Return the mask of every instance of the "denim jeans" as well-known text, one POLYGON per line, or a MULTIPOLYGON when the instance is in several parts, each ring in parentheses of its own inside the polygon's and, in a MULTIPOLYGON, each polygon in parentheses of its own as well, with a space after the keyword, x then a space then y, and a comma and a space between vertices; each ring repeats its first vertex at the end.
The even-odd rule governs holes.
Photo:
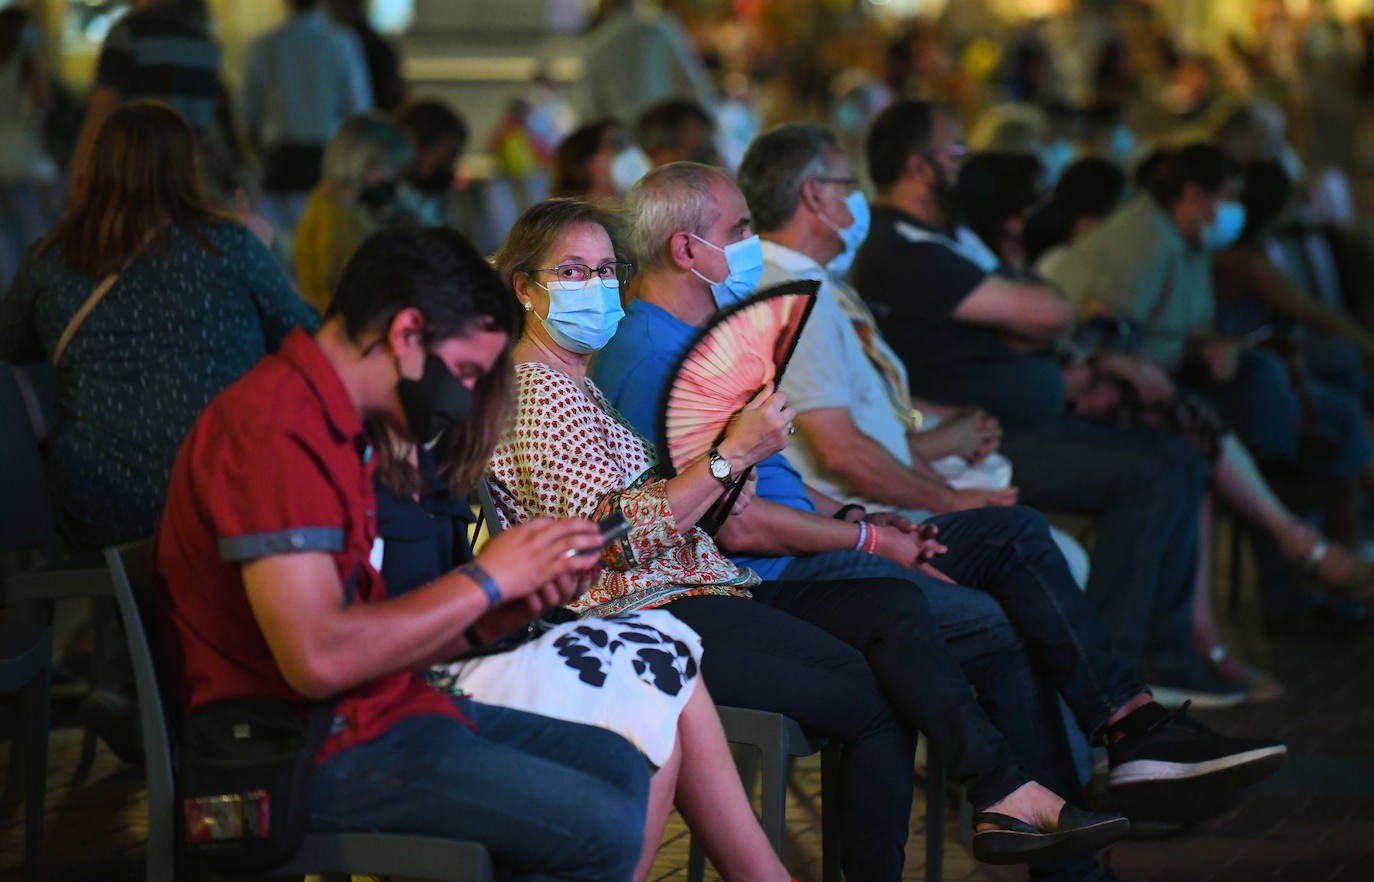
MULTIPOLYGON (((886 559, 848 550, 795 559, 784 572, 784 578, 854 579, 879 577, 900 580, 923 591, 947 645, 978 694, 979 703, 1028 774, 1075 805, 1085 804, 1068 738, 1083 739, 1081 732, 1066 733, 1058 693, 1073 696, 1079 722, 1088 733, 1098 728, 1115 709, 1142 690, 1125 665, 1112 654, 1095 613, 1075 585, 1042 517, 1027 508, 967 511, 934 519, 951 550, 936 562, 948 574, 979 587, 946 583, 886 559), (1002 597, 1012 598, 1004 610, 1002 597)), ((1030 876, 1039 882, 1095 879, 1100 871, 1094 857, 1032 867, 1030 876)))
POLYGON ((359 830, 451 837, 479 841, 488 847, 503 879, 537 882, 548 880, 630 880, 641 850, 650 776, 647 760, 626 740, 610 731, 464 700, 458 706, 476 726, 476 732, 456 719, 438 715, 417 716, 401 721, 380 737, 333 755, 316 769, 310 827, 321 832, 359 830))
POLYGON ((754 602, 728 597, 698 596, 675 600, 664 607, 697 631, 703 641, 702 675, 716 702, 787 714, 813 733, 839 738, 843 741, 842 792, 845 875, 852 879, 899 881, 913 795, 913 751, 917 729, 928 736, 932 750, 967 788, 971 802, 981 810, 1029 781, 1007 741, 979 706, 965 676, 941 638, 923 595, 901 580, 844 578, 836 580, 768 581, 754 588, 754 602))
POLYGON ((1244 351, 1240 356, 1238 370, 1230 382, 1220 384, 1204 381, 1196 390, 1213 402, 1221 415, 1256 458, 1261 460, 1269 458, 1291 459, 1297 455, 1302 406, 1283 358, 1271 349, 1255 348, 1244 351))
MULTIPOLYGON (((1243 354, 1237 376, 1229 383, 1208 385, 1204 391, 1256 458, 1293 459, 1298 453, 1298 441, 1304 418, 1303 401, 1282 358, 1270 350, 1250 350, 1243 354)), ((1364 419, 1364 380, 1359 360, 1335 344, 1308 371, 1303 389, 1316 432, 1335 441, 1338 452, 1326 465, 1332 476, 1353 479, 1374 452, 1374 445, 1364 419)))
POLYGON ((1086 597, 1102 619, 1114 653, 1134 669, 1146 665, 1156 672, 1186 671, 1196 663, 1190 640, 1191 601, 1199 538, 1198 517, 1207 479, 1207 462, 1185 439, 1170 433, 1145 429, 1121 429, 1065 417, 1029 432, 1003 438, 1003 451, 1016 465, 1014 480, 1023 503, 1041 509, 1087 513, 1100 517, 1086 597))

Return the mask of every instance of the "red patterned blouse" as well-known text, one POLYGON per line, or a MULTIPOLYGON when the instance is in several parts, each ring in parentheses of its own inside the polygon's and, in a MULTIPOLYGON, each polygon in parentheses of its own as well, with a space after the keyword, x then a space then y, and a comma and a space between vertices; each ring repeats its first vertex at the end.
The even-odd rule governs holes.
POLYGON ((719 551, 708 534, 695 525, 683 533, 675 522, 651 446, 622 420, 592 381, 585 380, 585 394, 567 374, 540 363, 528 362, 516 365, 518 406, 515 422, 493 455, 488 478, 504 527, 540 516, 604 518, 619 509, 631 524, 631 532, 604 552, 607 567, 591 591, 568 606, 576 612, 603 616, 629 610, 656 607, 685 596, 715 594, 750 597, 748 588, 760 581, 752 570, 737 567, 719 551))

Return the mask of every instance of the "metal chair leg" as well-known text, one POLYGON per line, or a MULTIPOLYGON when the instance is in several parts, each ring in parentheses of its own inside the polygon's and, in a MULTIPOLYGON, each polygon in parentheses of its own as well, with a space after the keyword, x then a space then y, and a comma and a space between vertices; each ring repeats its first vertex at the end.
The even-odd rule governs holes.
MULTIPOLYGON (((27 785, 23 882, 38 882, 41 876, 42 850, 44 834, 45 800, 47 781, 47 766, 50 688, 50 667, 45 667, 41 674, 22 690, 27 718, 23 760, 27 785)), ((17 756, 11 765, 18 765, 17 756)))

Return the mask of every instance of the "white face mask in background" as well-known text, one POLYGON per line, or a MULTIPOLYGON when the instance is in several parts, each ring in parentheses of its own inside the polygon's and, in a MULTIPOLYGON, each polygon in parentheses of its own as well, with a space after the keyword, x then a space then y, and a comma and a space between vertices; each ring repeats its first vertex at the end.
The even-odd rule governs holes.
POLYGON ((612 184, 619 193, 624 194, 637 182, 652 169, 651 161, 647 154, 635 144, 622 149, 612 158, 609 169, 612 184))

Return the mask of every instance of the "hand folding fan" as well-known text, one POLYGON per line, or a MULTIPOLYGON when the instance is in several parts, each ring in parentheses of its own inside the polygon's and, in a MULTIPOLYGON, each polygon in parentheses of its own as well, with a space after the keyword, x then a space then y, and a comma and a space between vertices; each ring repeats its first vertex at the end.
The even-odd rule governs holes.
MULTIPOLYGON (((701 459, 723 439, 732 420, 762 388, 778 385, 815 301, 820 282, 795 279, 767 289, 716 314, 684 354, 661 401, 658 425, 662 451, 661 461, 677 471, 701 459)), ((731 491, 724 493, 701 523, 712 534, 723 522, 743 486, 747 469, 731 491)))

